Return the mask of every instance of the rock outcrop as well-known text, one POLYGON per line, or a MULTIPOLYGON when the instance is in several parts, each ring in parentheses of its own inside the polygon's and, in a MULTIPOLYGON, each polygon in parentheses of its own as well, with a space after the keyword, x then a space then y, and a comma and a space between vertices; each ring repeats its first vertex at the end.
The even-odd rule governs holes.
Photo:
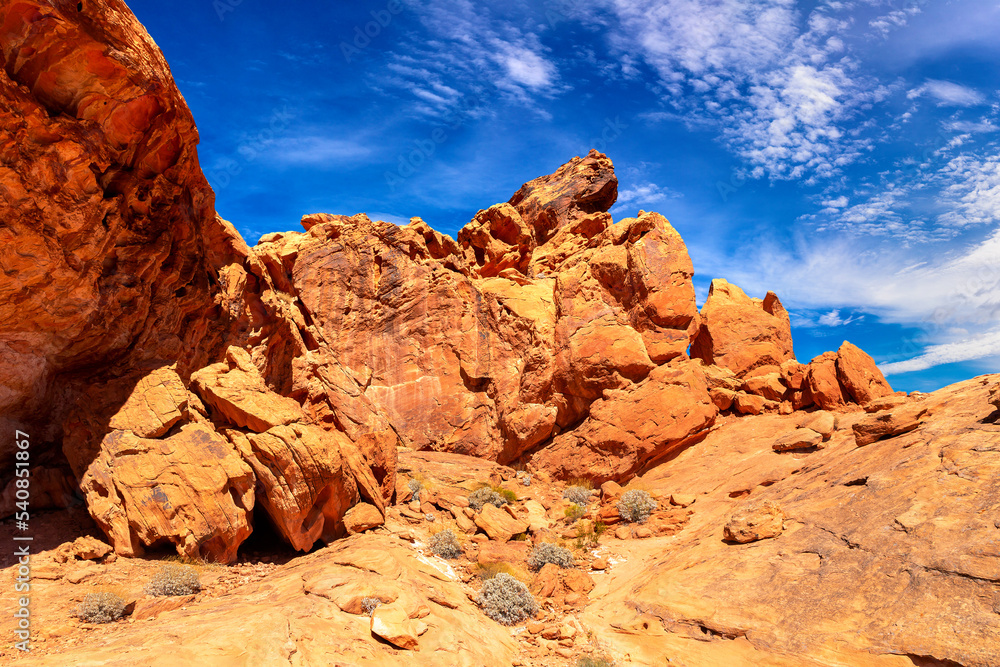
MULTIPOLYGON (((364 397, 383 410, 395 429, 411 447, 466 454, 507 462, 524 455, 588 416, 591 404, 612 390, 631 391, 661 364, 683 357, 698 326, 691 262, 680 236, 660 214, 648 213, 613 224, 605 209, 613 203, 616 183, 609 159, 593 152, 562 167, 555 175, 530 182, 511 202, 531 202, 520 208, 505 203, 480 212, 458 235, 459 243, 432 231, 419 217, 402 227, 360 216, 307 215, 302 221, 306 232, 265 235, 255 249, 274 284, 281 286, 301 308, 324 347, 364 389, 364 397)), ((636 469, 636 460, 615 469, 636 469)))
MULTIPOLYGON (((45 525, 64 539, 32 555, 32 616, 46 639, 16 661, 28 665, 143 665, 167 655, 198 664, 328 664, 332 655, 346 664, 575 666, 584 658, 604 655, 617 664, 656 665, 666 655, 677 664, 854 666, 957 665, 992 667, 996 662, 998 560, 994 508, 1000 503, 997 414, 989 396, 998 376, 978 378, 925 396, 906 397, 889 411, 914 410, 928 416, 916 429, 857 448, 853 428, 873 415, 860 410, 721 418, 703 440, 642 473, 627 486, 647 490, 658 506, 644 523, 620 522, 616 505, 626 489, 612 481, 591 492, 583 516, 568 512, 567 485, 538 470, 526 486, 523 472, 459 454, 401 451, 399 488, 421 479, 419 501, 399 493, 378 531, 353 535, 301 557, 275 551, 245 553, 250 562, 197 569, 203 588, 195 595, 152 599, 141 592, 159 562, 115 557, 108 545, 87 536, 70 541, 74 527, 45 525), (523 581, 542 609, 511 630, 494 621, 473 603, 486 578, 500 570, 523 581), (77 599, 97 586, 114 586, 133 607, 129 619, 97 627, 72 620, 77 599), (501 509, 487 503, 479 514, 467 506, 470 493, 484 482, 515 494, 501 509), (571 550, 569 559, 531 567, 532 545, 555 542, 571 550), (773 445, 806 429, 826 447, 778 453, 773 445), (431 536, 452 529, 461 554, 436 555, 431 536), (506 541, 512 530, 494 530, 493 522, 517 521, 525 539, 506 541), (463 532, 458 517, 487 517, 463 532)), ((359 503, 344 518, 357 527, 382 516, 374 506, 359 503)), ((0 554, 5 576, 13 577, 19 565, 15 556, 0 554)), ((0 660, 14 661, 17 649, 0 646, 0 660)), ((16 617, 0 618, 0 632, 12 632, 16 617)))
MULTIPOLYGON (((0 2, 0 132, 0 215, 1 219, 0 344, 0 424, 30 434, 33 457, 53 470, 71 467, 93 515, 121 554, 136 555, 146 548, 172 543, 184 555, 231 561, 252 529, 254 506, 261 507, 279 527, 309 515, 307 535, 340 534, 342 513, 363 497, 382 508, 393 492, 397 438, 384 414, 366 399, 356 379, 344 373, 315 340, 297 307, 270 282, 265 268, 230 225, 214 213, 214 196, 198 166, 195 124, 157 47, 121 0, 80 3, 27 2, 0 2), (276 452, 244 446, 243 428, 261 439, 264 426, 289 430, 276 452), (325 453, 312 461, 308 484, 274 461, 304 457, 312 441, 325 453), (271 502, 264 488, 286 488, 295 503, 271 502), (316 529, 316 513, 332 525, 316 529), (220 375, 216 369, 227 362, 235 367, 220 375), (265 468, 274 484, 260 483, 265 468)), ((0 459, 8 463, 13 457, 10 438, 0 445, 0 459)), ((63 502, 55 479, 49 503, 63 502)), ((306 549, 313 544, 303 537, 294 546, 306 549)))
POLYGON ((784 362, 795 360, 789 316, 775 293, 769 292, 763 300, 750 298, 738 287, 720 278, 712 281, 708 298, 702 309, 701 327, 691 349, 691 356, 701 359, 708 365, 714 365, 731 370, 740 378, 759 367, 768 366, 780 367, 784 362))

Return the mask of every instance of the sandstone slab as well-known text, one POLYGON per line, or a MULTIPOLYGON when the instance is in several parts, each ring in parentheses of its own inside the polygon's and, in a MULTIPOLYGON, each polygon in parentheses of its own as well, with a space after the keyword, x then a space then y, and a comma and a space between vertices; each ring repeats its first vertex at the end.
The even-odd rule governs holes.
POLYGON ((530 526, 528 522, 515 519, 503 510, 498 508, 491 504, 486 504, 474 517, 475 524, 487 534, 491 540, 496 540, 502 542, 507 542, 515 535, 526 532, 530 526))

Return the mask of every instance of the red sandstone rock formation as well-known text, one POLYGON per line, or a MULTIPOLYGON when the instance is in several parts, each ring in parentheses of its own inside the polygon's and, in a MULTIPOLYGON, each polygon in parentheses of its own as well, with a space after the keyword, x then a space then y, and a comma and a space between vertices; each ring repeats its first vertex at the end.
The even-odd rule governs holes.
POLYGON ((678 232, 660 214, 643 212, 615 223, 607 211, 616 201, 618 183, 610 159, 595 151, 523 186, 509 201, 479 212, 453 241, 416 217, 404 228, 358 216, 311 215, 302 220, 306 232, 270 234, 251 250, 213 210, 214 197, 197 163, 195 126, 158 49, 120 0, 85 3, 0 0, 1 231, 0 371, 7 380, 0 397, 3 424, 31 432, 38 452, 72 468, 94 517, 122 555, 169 543, 185 555, 231 560, 253 526, 254 512, 265 512, 283 537, 299 550, 346 533, 345 513, 362 500, 381 512, 394 493, 397 446, 461 453, 503 462, 523 459, 558 476, 620 481, 706 435, 721 409, 747 414, 869 402, 892 392, 869 357, 849 344, 804 366, 794 360, 788 316, 773 293, 760 301, 719 280, 701 313, 696 308, 691 260, 678 232))

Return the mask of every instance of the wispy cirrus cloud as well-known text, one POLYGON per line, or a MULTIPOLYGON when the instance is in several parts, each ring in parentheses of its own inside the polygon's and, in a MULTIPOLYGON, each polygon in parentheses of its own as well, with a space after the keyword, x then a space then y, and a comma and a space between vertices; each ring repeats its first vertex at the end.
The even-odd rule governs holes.
POLYGON ((985 97, 978 91, 970 87, 950 81, 930 79, 921 86, 910 91, 907 96, 911 99, 927 96, 935 100, 938 106, 954 106, 965 107, 979 105, 985 103, 985 97))
POLYGON ((492 3, 475 3, 468 0, 431 0, 427 2, 411 1, 407 3, 422 25, 424 33, 407 35, 388 55, 387 76, 381 77, 376 85, 379 89, 409 92, 416 100, 411 110, 415 115, 442 116, 457 113, 473 117, 489 116, 490 111, 484 99, 499 99, 525 106, 542 115, 548 115, 535 100, 550 98, 563 90, 558 65, 540 39, 538 33, 510 20, 492 3))
POLYGON ((870 20, 868 25, 884 38, 888 36, 893 30, 900 28, 905 27, 913 17, 921 13, 922 9, 918 6, 910 6, 898 10, 894 10, 870 20))
POLYGON ((887 363, 880 365, 882 372, 889 376, 906 373, 922 371, 945 364, 978 360, 996 356, 1000 356, 1000 328, 963 340, 933 345, 928 346, 920 355, 904 361, 887 363))
POLYGON ((883 181, 861 196, 855 196, 856 202, 850 205, 846 196, 824 201, 823 208, 817 214, 806 216, 818 232, 839 231, 855 237, 867 236, 891 239, 909 244, 923 244, 951 239, 959 235, 967 226, 1000 226, 1000 156, 985 153, 949 155, 947 149, 960 147, 962 143, 951 140, 942 150, 933 152, 932 158, 943 158, 943 162, 918 164, 907 170, 887 172, 883 181))

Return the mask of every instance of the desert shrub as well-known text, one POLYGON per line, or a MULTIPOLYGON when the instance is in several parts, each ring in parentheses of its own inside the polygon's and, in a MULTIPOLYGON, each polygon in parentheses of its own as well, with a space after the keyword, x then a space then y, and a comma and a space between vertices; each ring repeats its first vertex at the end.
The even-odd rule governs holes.
POLYGON ((154 596, 182 596, 192 594, 202 590, 197 571, 192 567, 185 565, 165 564, 158 570, 144 588, 146 594, 154 596))
POLYGON ((606 526, 602 521, 598 521, 590 526, 579 526, 577 530, 577 536, 575 544, 578 549, 584 549, 598 546, 598 541, 600 537, 606 530, 606 526))
POLYGON ((645 522, 657 507, 656 501, 652 499, 649 493, 643 490, 635 489, 623 493, 617 504, 619 515, 624 521, 634 523, 640 523, 645 522))
POLYGON ((522 470, 517 472, 516 479, 520 480, 523 485, 527 487, 531 485, 532 475, 526 471, 522 470))
POLYGON ((413 495, 413 500, 419 501, 420 496, 420 492, 423 488, 423 484, 419 480, 415 479, 410 479, 407 484, 409 489, 413 495))
POLYGON ((586 656, 578 659, 575 667, 614 667, 614 661, 605 656, 600 656, 594 657, 586 656))
POLYGON ((76 615, 85 622, 101 624, 113 622, 123 617, 126 606, 124 599, 111 592, 88 593, 83 601, 77 606, 76 615))
POLYGON ((561 568, 569 568, 574 566, 574 561, 572 553, 569 550, 550 543, 540 543, 534 547, 528 558, 528 566, 533 570, 538 570, 548 563, 552 563, 557 565, 561 568))
POLYGON ((455 533, 451 530, 446 529, 432 536, 430 540, 430 547, 432 552, 438 556, 447 559, 452 559, 460 557, 464 551, 457 541, 455 533))
POLYGON ((563 511, 565 516, 571 523, 582 518, 586 512, 585 506, 575 503, 573 503, 563 511))
POLYGON ((376 608, 381 604, 381 600, 376 597, 365 597, 362 601, 362 609, 367 616, 372 616, 376 608))
POLYGON ((475 511, 479 511, 487 504, 492 504, 498 507, 508 504, 509 500, 505 497, 488 486, 473 491, 468 498, 469 504, 475 511))
POLYGON ((563 498, 571 501, 572 503, 586 507, 590 503, 591 494, 590 490, 582 486, 574 485, 566 488, 563 494, 563 498))
POLYGON ((515 625, 534 615, 538 609, 538 605, 526 586, 511 575, 502 572, 485 581, 476 601, 485 614, 492 619, 504 625, 515 625))

